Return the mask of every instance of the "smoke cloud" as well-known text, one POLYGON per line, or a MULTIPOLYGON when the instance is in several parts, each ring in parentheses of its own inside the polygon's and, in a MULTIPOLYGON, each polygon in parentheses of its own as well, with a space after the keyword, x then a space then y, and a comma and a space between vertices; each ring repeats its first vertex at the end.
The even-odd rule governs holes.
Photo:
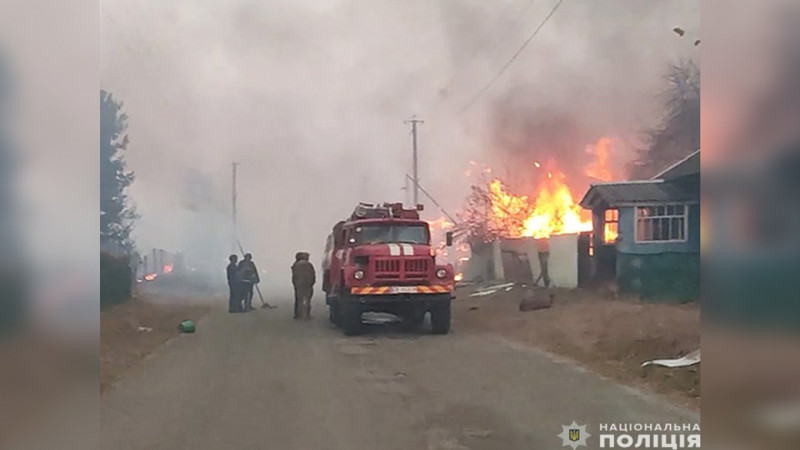
MULTIPOLYGON (((566 170, 585 163, 585 146, 606 135, 616 139, 623 154, 634 146, 640 130, 659 120, 658 94, 667 65, 681 58, 697 57, 692 41, 699 33, 699 8, 696 1, 649 1, 565 2, 509 69, 467 111, 463 108, 482 90, 553 7, 555 1, 372 1, 340 0, 314 1, 103 1, 101 86, 124 101, 129 118, 129 166, 138 176, 130 192, 142 216, 134 233, 140 247, 188 251, 187 265, 218 267, 219 277, 232 244, 230 227, 231 161, 238 161, 238 218, 240 239, 265 273, 262 284, 278 293, 289 287, 289 266, 296 251, 309 251, 318 265, 326 236, 335 222, 347 215, 358 201, 378 202, 408 199, 403 176, 411 170, 411 140, 405 120, 416 114, 426 122, 420 126, 420 182, 447 210, 456 211, 468 194, 469 180, 463 176, 471 159, 492 165, 514 167, 515 158, 545 159, 553 155, 566 170), (688 31, 682 39, 670 31, 677 25, 688 31), (204 194, 186 194, 200 184, 204 194)), ((429 220, 440 215, 425 198, 429 220)))

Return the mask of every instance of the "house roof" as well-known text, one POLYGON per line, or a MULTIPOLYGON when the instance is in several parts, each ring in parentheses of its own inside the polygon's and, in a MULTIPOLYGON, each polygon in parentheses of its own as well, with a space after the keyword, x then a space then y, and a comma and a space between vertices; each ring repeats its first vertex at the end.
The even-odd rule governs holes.
POLYGON ((616 206, 622 204, 653 202, 688 201, 696 199, 696 195, 680 188, 671 183, 660 180, 649 180, 592 184, 590 188, 586 193, 580 203, 583 208, 590 209, 602 203, 608 206, 616 206))
POLYGON ((677 162, 651 178, 653 180, 671 180, 685 176, 699 174, 700 172, 700 148, 683 159, 677 162))

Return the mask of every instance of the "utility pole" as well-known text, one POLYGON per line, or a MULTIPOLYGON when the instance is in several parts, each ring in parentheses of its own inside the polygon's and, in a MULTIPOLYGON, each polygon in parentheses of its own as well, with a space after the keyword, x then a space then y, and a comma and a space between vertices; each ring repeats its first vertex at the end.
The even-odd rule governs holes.
POLYGON ((410 120, 405 121, 405 123, 410 123, 412 128, 413 156, 413 182, 414 186, 413 193, 413 202, 415 206, 418 204, 418 185, 419 181, 418 174, 418 162, 417 139, 417 125, 425 122, 422 120, 416 119, 416 116, 412 116, 410 120))
POLYGON ((232 231, 232 253, 236 254, 237 248, 238 237, 237 234, 237 166, 240 164, 236 162, 232 162, 232 231))

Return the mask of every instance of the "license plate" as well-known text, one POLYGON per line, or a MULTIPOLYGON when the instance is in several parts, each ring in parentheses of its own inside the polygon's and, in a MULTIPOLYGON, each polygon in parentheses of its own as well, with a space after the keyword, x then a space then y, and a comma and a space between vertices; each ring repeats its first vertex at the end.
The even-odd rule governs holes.
POLYGON ((395 286, 390 289, 390 293, 395 294, 412 294, 417 293, 417 288, 414 286, 395 286))

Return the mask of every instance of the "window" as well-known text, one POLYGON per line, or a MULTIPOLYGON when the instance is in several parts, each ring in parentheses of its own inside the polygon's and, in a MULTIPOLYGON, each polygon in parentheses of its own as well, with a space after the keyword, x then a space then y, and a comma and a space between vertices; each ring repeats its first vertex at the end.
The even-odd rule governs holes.
POLYGON ((355 228, 350 238, 350 242, 355 244, 403 243, 428 245, 429 241, 429 236, 427 226, 423 225, 366 225, 355 228))
POLYGON ((686 241, 686 222, 687 210, 685 205, 681 204, 667 204, 669 205, 646 206, 640 206, 636 208, 636 242, 642 242, 673 241, 686 241))
POLYGON ((605 209, 605 214, 604 239, 604 243, 609 244, 615 243, 618 237, 619 231, 619 211, 616 209, 605 209))

